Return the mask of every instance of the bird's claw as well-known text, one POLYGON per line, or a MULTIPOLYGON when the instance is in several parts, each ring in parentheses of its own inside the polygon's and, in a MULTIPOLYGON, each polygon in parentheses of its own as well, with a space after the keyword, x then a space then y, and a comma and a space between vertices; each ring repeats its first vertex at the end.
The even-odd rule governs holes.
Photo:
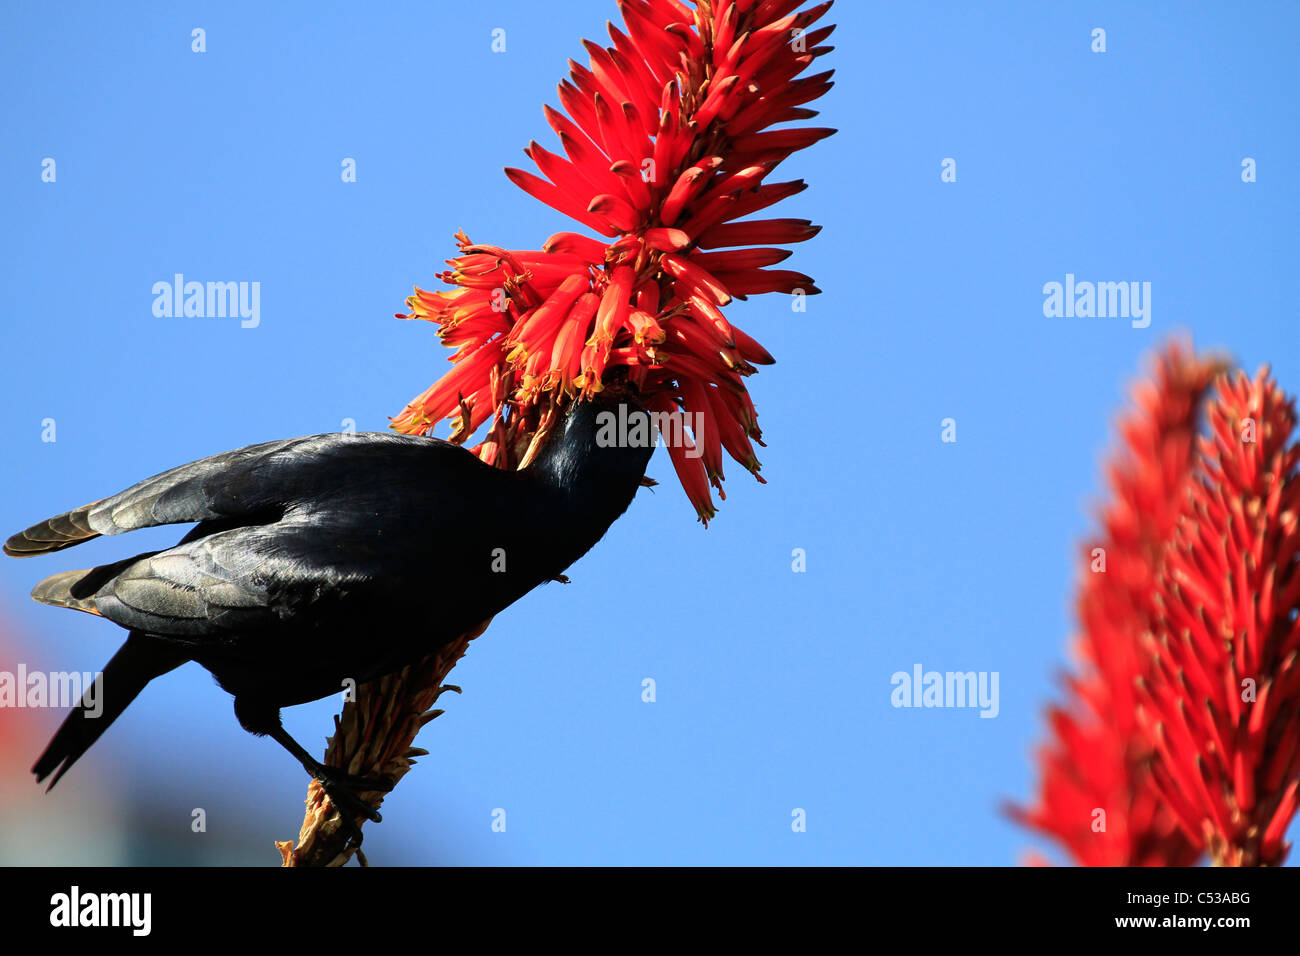
POLYGON ((362 832, 355 818, 362 816, 375 823, 382 823, 382 817, 378 810, 359 797, 358 792, 389 792, 394 788, 394 782, 385 778, 350 775, 337 768, 322 766, 316 776, 326 794, 339 812, 341 824, 350 834, 354 843, 359 845, 362 839, 362 832))

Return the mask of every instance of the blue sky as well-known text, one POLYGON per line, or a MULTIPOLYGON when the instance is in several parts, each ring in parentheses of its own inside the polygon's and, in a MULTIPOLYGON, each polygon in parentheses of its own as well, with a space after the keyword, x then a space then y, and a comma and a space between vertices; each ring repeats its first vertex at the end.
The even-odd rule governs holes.
MULTIPOLYGON (((826 228, 789 261, 825 290, 799 315, 782 296, 754 297, 729 313, 779 360, 749 381, 767 438, 762 487, 733 465, 719 517, 703 531, 659 451, 649 470, 659 480, 560 585, 545 586, 502 614, 453 675, 466 692, 417 741, 432 753, 403 782, 365 844, 375 862, 644 864, 1014 864, 1037 841, 999 816, 999 801, 1031 795, 1042 712, 1066 659, 1075 551, 1101 493, 1099 461, 1130 383, 1149 352, 1181 329, 1300 390, 1294 303, 1300 126, 1295 89, 1300 8, 1292 4, 841 3, 833 10, 836 82, 816 122, 841 131, 781 167, 811 185, 772 214, 812 219, 826 228), (999 713, 892 708, 890 675, 919 663, 927 669, 999 672, 999 713), (1077 280, 1151 282, 1151 322, 1043 316, 1043 285, 1077 280), (791 832, 792 809, 807 811, 807 833, 791 832), (957 442, 941 442, 942 419, 956 420, 957 442), (507 810, 506 833, 491 832, 493 809, 507 810), (791 572, 793 549, 806 550, 807 572, 791 572), (1244 158, 1256 160, 1257 182, 1241 182, 1244 158), (1106 53, 1090 51, 1096 27, 1106 29, 1106 53), (640 700, 645 677, 657 681, 657 701, 640 700), (940 181, 944 159, 956 160, 956 182, 940 181)), ((556 4, 7 4, 0 16, 0 192, 5 374, 0 380, 0 527, 6 534, 184 461, 253 442, 344 427, 378 430, 446 367, 431 326, 392 319, 416 282, 430 288, 461 227, 476 241, 532 249, 567 221, 513 187, 501 172, 530 140, 552 141, 541 112, 583 36, 599 38, 613 0, 556 4), (260 282, 260 322, 154 316, 152 286, 178 272, 196 280, 260 282), (191 52, 192 29, 206 30, 206 53, 191 52), (506 53, 491 52, 492 29, 506 30, 506 53), (341 182, 343 159, 356 159, 357 182, 341 182), (41 182, 44 158, 55 159, 56 182, 41 182)), ((272 863, 271 842, 297 833, 306 776, 275 744, 246 735, 208 674, 192 665, 155 682, 54 794, 36 799, 20 776, 60 717, 50 711, 7 763, 0 799, 22 800, 28 826, 60 835, 16 861, 82 862, 95 838, 105 861, 162 862, 171 851, 104 835, 118 825, 209 846, 207 860, 272 863), (92 793, 125 809, 88 836, 64 825, 92 793), (212 808, 207 835, 189 834, 191 808, 212 808)), ((45 669, 99 669, 122 636, 108 623, 31 604, 26 593, 43 575, 169 544, 179 530, 157 529, 45 559, 0 563, 0 606, 16 658, 45 669)), ((329 700, 286 711, 288 730, 317 751, 337 705, 329 700)))

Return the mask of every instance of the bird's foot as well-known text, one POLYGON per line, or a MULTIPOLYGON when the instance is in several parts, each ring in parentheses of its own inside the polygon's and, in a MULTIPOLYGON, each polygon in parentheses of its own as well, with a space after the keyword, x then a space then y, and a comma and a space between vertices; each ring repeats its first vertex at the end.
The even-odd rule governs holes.
POLYGON ((387 793, 393 789, 394 783, 386 778, 351 775, 336 767, 318 765, 314 770, 313 775, 340 814, 341 825, 349 832, 354 843, 359 845, 363 837, 356 817, 361 816, 376 823, 382 822, 382 817, 378 810, 360 798, 359 793, 370 791, 387 793))

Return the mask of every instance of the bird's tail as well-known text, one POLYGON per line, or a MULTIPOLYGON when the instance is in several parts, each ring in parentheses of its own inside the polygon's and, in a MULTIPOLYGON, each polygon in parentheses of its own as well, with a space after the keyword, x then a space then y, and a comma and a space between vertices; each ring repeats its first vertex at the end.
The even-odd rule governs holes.
POLYGON ((119 716, 152 679, 170 671, 188 659, 184 653, 138 631, 132 631, 125 642, 104 668, 92 687, 87 689, 79 705, 69 714, 31 770, 39 783, 53 772, 53 778, 46 789, 51 789, 119 716))
POLYGON ((58 551, 97 537, 101 533, 90 528, 89 517, 91 511, 99 502, 92 503, 43 521, 9 538, 3 546, 3 553, 16 557, 24 557, 58 551))
POLYGON ((63 572, 46 578, 39 582, 31 593, 32 599, 43 604, 73 609, 96 615, 100 614, 94 602, 93 592, 86 598, 73 597, 72 588, 92 572, 88 569, 63 572))
POLYGON ((48 577, 39 582, 31 592, 32 599, 43 604, 73 609, 100 616, 95 600, 96 592, 105 584, 134 563, 152 557, 160 552, 152 551, 91 569, 65 571, 48 577))

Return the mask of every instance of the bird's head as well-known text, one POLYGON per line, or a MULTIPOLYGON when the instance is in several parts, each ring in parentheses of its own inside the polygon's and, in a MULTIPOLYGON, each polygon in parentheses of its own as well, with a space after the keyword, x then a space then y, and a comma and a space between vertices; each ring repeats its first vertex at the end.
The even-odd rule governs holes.
POLYGON ((585 494, 607 485, 619 489, 629 488, 629 498, 639 484, 656 444, 654 418, 643 406, 631 388, 608 387, 591 398, 571 404, 564 420, 550 436, 532 467, 552 482, 565 487, 581 486, 585 494))

